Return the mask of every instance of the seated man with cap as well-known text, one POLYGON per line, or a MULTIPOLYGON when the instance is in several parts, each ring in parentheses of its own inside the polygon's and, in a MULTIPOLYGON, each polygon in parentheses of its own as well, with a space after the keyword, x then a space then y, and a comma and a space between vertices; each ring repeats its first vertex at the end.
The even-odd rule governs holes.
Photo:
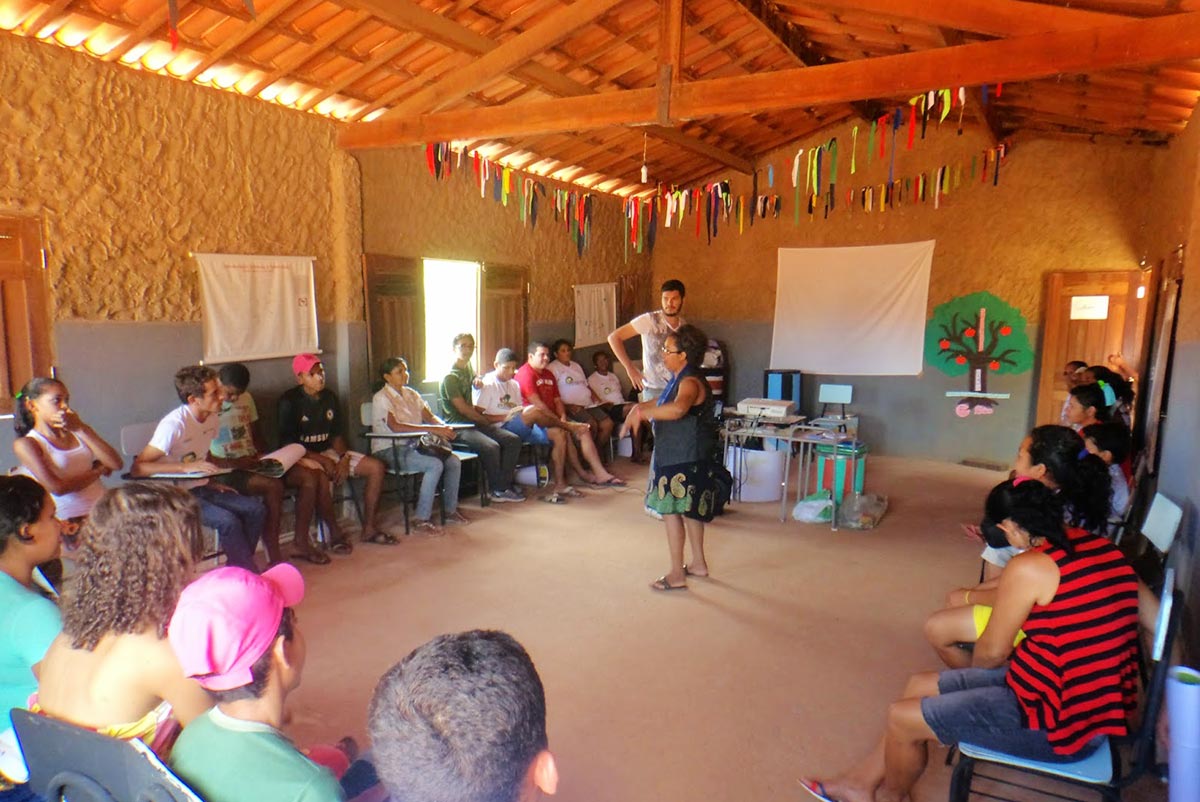
POLYGON ((183 590, 170 623, 167 637, 185 673, 211 692, 218 705, 189 723, 176 742, 169 761, 174 772, 207 802, 333 802, 346 799, 338 780, 326 769, 307 759, 281 731, 286 696, 299 685, 306 651, 292 608, 304 597, 304 581, 296 568, 284 562, 259 575, 234 567, 222 567, 206 573, 183 590))

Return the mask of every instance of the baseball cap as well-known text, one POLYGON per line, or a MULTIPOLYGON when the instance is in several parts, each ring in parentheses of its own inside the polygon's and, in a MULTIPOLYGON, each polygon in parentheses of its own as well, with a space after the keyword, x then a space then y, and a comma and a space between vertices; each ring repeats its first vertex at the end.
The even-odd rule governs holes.
POLYGON ((242 687, 252 682, 251 668, 274 643, 284 608, 296 606, 304 597, 304 583, 300 572, 294 566, 285 563, 274 566, 260 575, 241 568, 226 566, 208 572, 187 586, 182 593, 168 628, 168 638, 186 676, 197 679, 207 690, 220 691, 242 687))
POLYGON ((321 358, 317 354, 306 353, 295 356, 292 363, 293 374, 307 374, 311 372, 312 368, 322 362, 321 358))

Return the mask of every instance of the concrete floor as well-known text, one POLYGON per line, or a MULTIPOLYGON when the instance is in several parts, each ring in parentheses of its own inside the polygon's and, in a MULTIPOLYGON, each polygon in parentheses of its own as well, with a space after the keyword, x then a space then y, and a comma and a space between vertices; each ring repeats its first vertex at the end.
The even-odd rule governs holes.
MULTIPOLYGON (((879 734, 887 704, 902 690, 907 675, 939 665, 921 637, 921 623, 947 590, 977 579, 979 548, 960 535, 959 522, 978 521, 987 489, 1003 477, 999 473, 930 461, 870 457, 866 490, 890 497, 890 511, 876 530, 831 532, 828 526, 778 522, 778 504, 739 504, 709 527, 708 550, 713 579, 692 581, 689 592, 657 594, 646 586, 667 569, 664 527, 640 511, 645 470, 620 459, 615 470, 630 481, 631 489, 596 491, 563 507, 537 503, 463 507, 475 522, 437 539, 409 539, 398 547, 359 545, 352 556, 325 567, 302 565, 309 593, 298 614, 309 647, 303 685, 291 699, 291 734, 302 744, 353 734, 365 741, 365 709, 378 676, 412 649, 439 633, 477 628, 506 629, 526 646, 539 669, 547 693, 549 738, 562 775, 557 799, 570 802, 797 800, 805 797, 795 781, 800 775, 827 775, 857 758, 879 734)), ((946 799, 949 774, 941 748, 931 751, 931 768, 916 788, 915 802, 946 799)), ((1165 787, 1146 780, 1127 796, 1133 800, 1166 800, 1165 787)))

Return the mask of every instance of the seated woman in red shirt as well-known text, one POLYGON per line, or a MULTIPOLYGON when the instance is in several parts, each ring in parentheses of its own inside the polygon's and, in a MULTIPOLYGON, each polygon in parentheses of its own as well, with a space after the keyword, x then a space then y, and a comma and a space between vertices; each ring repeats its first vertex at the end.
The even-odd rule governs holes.
POLYGON ((925 769, 929 742, 953 744, 961 741, 1043 762, 1068 762, 1084 758, 1101 745, 1103 736, 1126 735, 1126 717, 1135 707, 1138 670, 1138 588, 1134 572, 1111 542, 1077 528, 1064 528, 1060 499, 1040 482, 1019 478, 999 484, 988 496, 986 511, 1020 553, 1010 561, 995 591, 992 616, 975 647, 972 667, 912 676, 902 699, 889 706, 886 734, 871 753, 846 772, 830 780, 802 780, 803 787, 819 799, 846 802, 901 802, 925 769), (1013 641, 1019 629, 1027 635, 1014 650, 1013 641))

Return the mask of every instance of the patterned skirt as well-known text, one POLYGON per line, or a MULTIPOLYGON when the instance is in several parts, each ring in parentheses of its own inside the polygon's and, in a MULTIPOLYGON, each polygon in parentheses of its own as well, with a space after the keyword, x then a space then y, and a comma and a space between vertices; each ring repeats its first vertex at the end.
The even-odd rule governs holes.
POLYGON ((716 462, 706 460, 653 468, 651 487, 646 496, 646 506, 664 515, 679 514, 692 519, 709 522, 729 498, 724 478, 729 475, 723 466, 716 462))

